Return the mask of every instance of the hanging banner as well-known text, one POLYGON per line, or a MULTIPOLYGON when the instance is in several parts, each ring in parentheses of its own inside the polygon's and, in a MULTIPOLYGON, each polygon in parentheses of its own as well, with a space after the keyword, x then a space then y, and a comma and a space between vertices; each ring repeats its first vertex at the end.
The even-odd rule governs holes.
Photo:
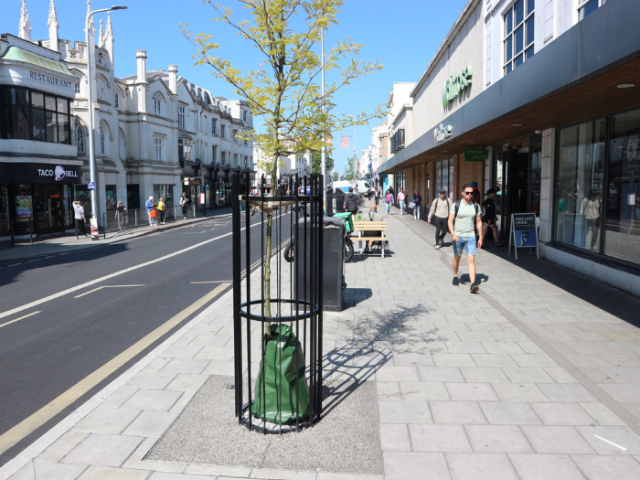
POLYGON ((519 213, 511 215, 511 224, 509 238, 509 249, 508 254, 510 255, 512 245, 513 245, 516 259, 518 259, 517 248, 536 248, 537 257, 539 258, 539 247, 538 240, 537 221, 535 213, 519 213))
POLYGON ((341 148, 349 148, 349 136, 341 136, 341 148))

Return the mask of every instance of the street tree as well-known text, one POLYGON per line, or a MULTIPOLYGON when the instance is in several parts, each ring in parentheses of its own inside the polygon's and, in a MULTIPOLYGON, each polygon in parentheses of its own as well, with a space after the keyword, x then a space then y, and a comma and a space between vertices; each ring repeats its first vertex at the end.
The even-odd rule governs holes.
MULTIPOLYGON (((322 171, 321 158, 322 157, 320 152, 312 152, 312 173, 320 175, 322 171)), ((333 170, 334 166, 334 161, 332 157, 326 156, 326 172, 333 170)))
POLYGON ((347 164, 345 167, 344 175, 346 180, 351 182, 355 180, 357 175, 356 168, 356 163, 357 161, 355 155, 347 158, 347 164))
MULTIPOLYGON (((363 125, 373 118, 382 118, 386 112, 381 104, 370 114, 363 112, 355 118, 336 115, 334 99, 337 92, 355 80, 382 69, 378 61, 368 62, 358 60, 362 46, 346 38, 337 42, 325 55, 324 69, 336 80, 325 85, 325 94, 321 94, 321 61, 319 44, 325 31, 338 24, 337 15, 345 0, 235 0, 247 14, 245 19, 236 22, 232 9, 209 0, 202 0, 214 10, 214 22, 226 25, 257 50, 262 61, 255 68, 243 73, 230 59, 218 56, 219 45, 212 33, 193 34, 187 30, 188 24, 182 24, 182 32, 196 47, 196 65, 210 66, 213 75, 228 82, 237 95, 249 104, 254 117, 261 116, 266 124, 268 133, 258 135, 255 131, 241 132, 237 138, 257 141, 264 159, 259 168, 271 173, 272 185, 276 178, 279 157, 322 151, 323 146, 330 152, 332 147, 326 141, 331 132, 354 125, 363 125)), ((272 211, 267 208, 265 250, 265 315, 271 316, 272 211)), ((272 332, 267 324, 267 335, 272 332)), ((218 38, 225 34, 215 32, 218 38)))

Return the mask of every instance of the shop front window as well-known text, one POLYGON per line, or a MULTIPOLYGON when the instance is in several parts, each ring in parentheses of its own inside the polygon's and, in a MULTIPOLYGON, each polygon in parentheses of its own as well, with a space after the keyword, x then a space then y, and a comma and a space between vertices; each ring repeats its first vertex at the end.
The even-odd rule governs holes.
POLYGON ((81 202, 82 207, 83 207, 85 212, 85 216, 87 220, 92 216, 91 191, 84 188, 84 186, 75 186, 75 201, 81 202))
POLYGON ((436 162, 435 169, 435 192, 437 196, 443 188, 447 193, 447 197, 453 199, 453 174, 454 176, 453 158, 448 159, 436 162))
POLYGON ((107 212, 113 212, 116 210, 117 202, 117 194, 116 185, 106 185, 105 188, 106 197, 105 195, 106 203, 106 208, 107 212))
POLYGON ((16 219, 19 221, 24 221, 33 220, 33 204, 32 189, 31 185, 21 184, 15 188, 15 199, 16 219))
POLYGON ((154 199, 158 201, 161 197, 168 208, 173 206, 173 185, 169 184, 155 184, 154 187, 154 199))
POLYGON ((9 210, 8 191, 8 187, 5 185, 0 185, 0 236, 4 236, 10 234, 9 221, 9 210))
POLYGON ((611 117, 608 176, 606 223, 604 233, 605 241, 604 254, 636 264, 640 264, 640 109, 611 117))
POLYGON ((587 250, 599 252, 601 241, 599 232, 603 213, 602 200, 605 154, 605 146, 606 124, 605 119, 599 119, 563 129, 560 133, 559 156, 556 202, 556 221, 555 240, 560 243, 587 250))

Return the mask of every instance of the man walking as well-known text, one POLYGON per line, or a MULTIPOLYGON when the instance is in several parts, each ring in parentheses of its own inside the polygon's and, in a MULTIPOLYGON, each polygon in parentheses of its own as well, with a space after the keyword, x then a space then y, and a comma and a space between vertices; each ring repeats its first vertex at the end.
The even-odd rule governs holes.
POLYGON ((444 245, 444 237, 448 231, 447 229, 448 219, 451 208, 451 202, 446 196, 446 191, 442 188, 439 192, 439 196, 435 198, 431 205, 428 217, 428 222, 436 227, 435 240, 435 249, 438 250, 444 245))
POLYGON ((354 189, 351 187, 348 194, 346 195, 344 205, 346 212, 351 212, 354 217, 358 212, 358 208, 356 200, 356 196, 354 193, 354 189))
POLYGON ((496 222, 497 221, 496 208, 494 201, 495 195, 496 193, 494 189, 489 189, 486 194, 487 198, 483 203, 484 210, 484 214, 482 218, 483 226, 483 238, 486 238, 489 229, 492 230, 494 242, 496 247, 502 247, 503 245, 498 238, 498 232, 496 222))
POLYGON ((462 191, 463 199, 456 202, 452 207, 449 216, 448 225, 452 235, 454 253, 453 266, 453 272, 454 276, 452 284, 459 287, 458 271, 461 257, 464 250, 466 252, 469 271, 469 275, 471 283, 470 292, 475 293, 479 292, 479 287, 476 283, 476 267, 475 262, 476 248, 482 248, 482 223, 481 216, 482 212, 480 206, 473 201, 474 189, 473 185, 469 184, 465 184, 462 191), (476 243, 476 227, 479 236, 476 243))
POLYGON ((85 217, 85 212, 80 201, 73 202, 75 225, 75 238, 78 239, 79 230, 81 226, 83 236, 87 237, 85 229, 86 218, 85 217))

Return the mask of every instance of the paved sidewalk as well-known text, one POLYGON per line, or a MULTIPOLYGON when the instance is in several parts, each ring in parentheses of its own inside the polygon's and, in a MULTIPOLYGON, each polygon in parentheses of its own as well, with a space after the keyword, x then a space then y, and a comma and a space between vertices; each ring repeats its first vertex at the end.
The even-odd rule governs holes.
POLYGON ((218 212, 211 213, 206 217, 199 217, 180 220, 163 225, 157 225, 156 227, 146 226, 128 229, 123 232, 107 232, 107 239, 101 234, 99 240, 93 240, 89 237, 80 237, 77 241, 73 234, 58 235, 48 238, 35 240, 33 244, 22 244, 12 248, 3 242, 2 246, 7 248, 0 248, 0 261, 28 258, 45 255, 53 255, 86 249, 129 240, 134 238, 190 225, 213 219, 223 215, 230 215, 228 208, 218 212))
POLYGON ((362 475, 320 471, 299 472, 237 466, 151 461, 144 458, 211 375, 233 375, 231 332, 231 293, 223 297, 148 356, 0 471, 0 479, 137 479, 166 480, 252 478, 336 480, 458 480, 511 479, 534 480, 637 480, 640 476, 640 332, 637 326, 640 300, 545 261, 524 257, 520 263, 498 257, 489 250, 478 252, 478 272, 482 281, 480 295, 470 294, 467 281, 460 287, 451 286, 451 248, 433 249, 433 227, 408 215, 399 217, 397 208, 387 221, 391 255, 384 259, 375 255, 356 258, 346 266, 348 309, 325 315, 325 356, 345 348, 357 353, 344 363, 328 363, 324 378, 354 377, 367 365, 375 365, 375 376, 361 379, 376 384, 383 475, 362 475), (388 359, 385 364, 374 363, 378 358, 388 359))

